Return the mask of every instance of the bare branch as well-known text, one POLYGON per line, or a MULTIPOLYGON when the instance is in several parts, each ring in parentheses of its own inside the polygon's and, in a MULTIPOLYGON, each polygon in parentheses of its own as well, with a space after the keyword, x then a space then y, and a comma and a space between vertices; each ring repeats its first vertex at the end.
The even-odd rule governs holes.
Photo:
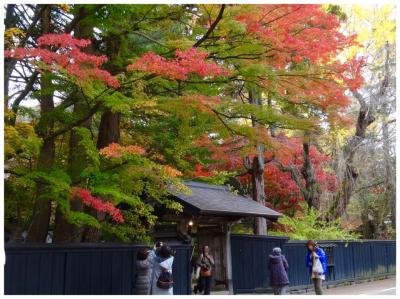
POLYGON ((217 25, 222 18, 226 5, 224 4, 222 4, 218 15, 214 22, 211 25, 208 30, 193 46, 193 47, 197 47, 201 45, 209 36, 214 30, 217 25))

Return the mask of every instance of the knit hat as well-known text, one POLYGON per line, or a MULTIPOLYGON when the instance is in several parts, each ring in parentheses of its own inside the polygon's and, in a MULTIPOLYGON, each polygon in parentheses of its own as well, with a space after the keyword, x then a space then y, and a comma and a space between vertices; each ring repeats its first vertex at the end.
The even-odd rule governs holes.
POLYGON ((277 247, 274 247, 272 251, 274 255, 280 255, 281 253, 281 248, 277 247))

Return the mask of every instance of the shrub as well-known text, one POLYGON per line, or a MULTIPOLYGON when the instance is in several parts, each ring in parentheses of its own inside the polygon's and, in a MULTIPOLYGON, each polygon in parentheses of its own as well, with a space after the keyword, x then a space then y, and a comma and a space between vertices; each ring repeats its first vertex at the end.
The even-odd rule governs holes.
POLYGON ((278 225, 276 225, 277 231, 270 231, 270 235, 281 236, 286 236, 293 240, 306 240, 310 239, 323 240, 340 240, 359 239, 359 235, 341 227, 339 219, 335 221, 328 221, 322 220, 321 213, 320 213, 314 209, 309 209, 303 206, 302 212, 297 214, 293 217, 291 217, 284 215, 278 221, 278 225))

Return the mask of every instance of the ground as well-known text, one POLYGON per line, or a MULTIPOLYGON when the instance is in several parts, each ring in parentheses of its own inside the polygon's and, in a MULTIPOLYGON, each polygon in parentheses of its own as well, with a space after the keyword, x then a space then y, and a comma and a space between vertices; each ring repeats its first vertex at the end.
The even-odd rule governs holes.
POLYGON ((324 290, 324 294, 331 295, 396 295, 396 281, 395 277, 387 279, 366 282, 353 285, 337 287, 324 290))
MULTIPOLYGON (((387 279, 358 283, 354 285, 332 287, 328 289, 324 289, 324 294, 329 295, 396 295, 396 277, 392 277, 387 279)), ((219 292, 212 292, 213 295, 224 295, 228 294, 227 291, 223 291, 219 292)), ((313 292, 306 293, 301 293, 301 295, 309 294, 313 294, 313 292)))

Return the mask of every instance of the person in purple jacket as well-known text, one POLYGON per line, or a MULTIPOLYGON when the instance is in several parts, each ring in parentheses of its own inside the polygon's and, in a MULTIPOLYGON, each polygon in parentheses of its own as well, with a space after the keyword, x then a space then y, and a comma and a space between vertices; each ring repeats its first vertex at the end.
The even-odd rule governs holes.
POLYGON ((281 252, 281 248, 277 247, 273 249, 271 256, 269 254, 268 268, 270 271, 270 285, 272 286, 275 295, 282 295, 286 294, 288 284, 289 284, 288 272, 289 266, 287 261, 285 257, 281 252))

